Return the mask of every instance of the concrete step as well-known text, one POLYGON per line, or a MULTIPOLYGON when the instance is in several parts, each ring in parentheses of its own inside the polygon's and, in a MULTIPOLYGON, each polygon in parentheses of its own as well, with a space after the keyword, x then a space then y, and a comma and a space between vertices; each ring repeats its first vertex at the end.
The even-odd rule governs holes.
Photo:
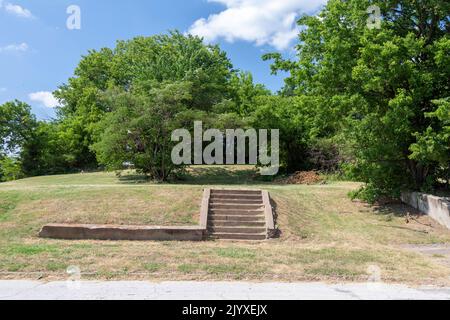
POLYGON ((214 222, 217 221, 230 221, 237 222, 244 221, 248 222, 249 221, 254 222, 258 222, 265 221, 265 219, 264 215, 253 216, 247 215, 212 215, 211 217, 210 215, 210 220, 214 222))
POLYGON ((213 239, 217 239, 238 240, 266 240, 266 237, 267 238, 265 233, 258 234, 238 233, 214 233, 209 236, 213 239))
POLYGON ((262 202, 262 196, 260 195, 256 195, 248 194, 250 195, 242 194, 212 194, 211 197, 212 200, 221 199, 235 199, 254 200, 261 200, 262 202))
POLYGON ((265 211, 261 210, 249 210, 229 209, 219 209, 213 208, 209 210, 209 214, 212 215, 218 215, 216 214, 223 215, 248 215, 252 216, 257 215, 263 215, 265 211))
POLYGON ((210 200, 210 204, 224 204, 222 203, 231 204, 256 204, 263 205, 262 199, 216 199, 214 198, 210 200))
POLYGON ((263 209, 263 204, 236 204, 218 203, 210 203, 210 209, 228 209, 247 210, 259 210, 263 209))
POLYGON ((212 239, 220 239, 233 241, 235 240, 246 241, 265 240, 267 237, 263 198, 262 192, 258 190, 229 190, 225 189, 219 190, 211 190, 208 214, 208 233, 212 239))
POLYGON ((212 196, 217 195, 227 195, 231 194, 250 195, 260 195, 262 194, 261 191, 247 190, 229 190, 225 189, 223 190, 212 190, 211 193, 212 196))
POLYGON ((266 224, 265 221, 242 221, 222 220, 210 220, 208 224, 209 227, 231 226, 250 227, 265 227, 266 224))
POLYGON ((245 234, 243 233, 252 234, 261 234, 265 233, 266 229, 261 227, 254 227, 234 226, 214 226, 216 227, 211 227, 208 229, 211 234, 222 233, 240 233, 245 234))

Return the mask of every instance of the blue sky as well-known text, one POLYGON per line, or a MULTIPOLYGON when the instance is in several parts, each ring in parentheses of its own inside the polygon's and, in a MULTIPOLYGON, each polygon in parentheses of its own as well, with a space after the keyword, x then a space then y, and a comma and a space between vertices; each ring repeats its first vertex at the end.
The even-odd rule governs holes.
POLYGON ((70 78, 81 56, 91 49, 98 49, 102 47, 113 47, 117 39, 129 39, 135 36, 159 34, 174 29, 199 35, 205 38, 205 42, 218 43, 227 52, 235 67, 252 72, 256 82, 262 83, 275 92, 283 85, 283 77, 270 75, 269 63, 261 61, 261 55, 267 52, 279 51, 286 55, 292 55, 296 32, 295 19, 302 13, 314 13, 326 0, 170 0, 162 1, 136 0, 122 1, 100 0, 0 0, 0 104, 16 98, 31 104, 39 119, 48 119, 54 116, 55 101, 50 93, 70 78), (69 15, 65 12, 70 5, 78 5, 81 11, 81 30, 70 30, 65 26, 69 15))

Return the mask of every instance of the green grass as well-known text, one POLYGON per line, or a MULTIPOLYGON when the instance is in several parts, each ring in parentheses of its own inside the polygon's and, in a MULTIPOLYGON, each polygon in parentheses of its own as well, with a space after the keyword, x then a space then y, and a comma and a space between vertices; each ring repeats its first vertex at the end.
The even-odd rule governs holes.
POLYGON ((191 273, 197 270, 198 268, 198 266, 194 264, 181 264, 177 266, 177 270, 183 273, 191 273))
POLYGON ((325 185, 284 185, 261 181, 252 167, 213 167, 201 166, 191 169, 181 181, 163 184, 154 184, 130 173, 119 178, 113 173, 95 173, 41 177, 0 184, 0 278, 33 278, 37 274, 59 279, 67 279, 66 267, 73 265, 80 267, 83 279, 233 280, 275 280, 298 281, 318 280, 333 281, 365 281, 369 278, 368 269, 372 265, 380 268, 383 281, 436 284, 449 283, 450 270, 435 258, 402 249, 405 244, 450 243, 450 232, 434 224, 429 228, 430 219, 423 217, 406 224, 405 217, 408 208, 401 205, 374 207, 358 202, 352 202, 347 196, 348 192, 360 187, 358 183, 330 180, 325 185), (37 238, 38 233, 43 224, 55 222, 171 225, 197 224, 201 196, 204 186, 262 188, 269 191, 275 208, 280 237, 266 242, 249 243, 243 242, 148 242, 66 241, 37 238))
POLYGON ((21 255, 28 256, 37 255, 43 253, 53 253, 57 251, 59 247, 52 245, 46 244, 34 245, 16 244, 12 244, 6 248, 5 253, 8 255, 21 255))
POLYGON ((154 272, 158 271, 163 268, 164 268, 164 266, 163 264, 151 262, 152 263, 145 263, 143 266, 146 271, 150 272, 154 272))
MULTIPOLYGON (((201 200, 202 188, 175 188, 165 185, 148 185, 138 186, 130 185, 122 186, 117 184, 101 185, 81 184, 85 181, 83 176, 81 180, 73 181, 71 186, 54 184, 54 177, 49 177, 47 184, 37 185, 35 179, 42 181, 43 177, 30 179, 30 186, 24 183, 27 179, 14 183, 0 184, 0 222, 19 223, 23 226, 30 225, 31 221, 35 221, 42 225, 46 223, 78 223, 156 225, 193 225, 198 224, 198 207, 201 200)), ((103 176, 111 177, 111 174, 103 174, 103 176)))
POLYGON ((217 250, 217 255, 221 257, 231 258, 238 259, 252 259, 256 258, 257 254, 254 250, 243 248, 220 248, 218 249, 217 250))

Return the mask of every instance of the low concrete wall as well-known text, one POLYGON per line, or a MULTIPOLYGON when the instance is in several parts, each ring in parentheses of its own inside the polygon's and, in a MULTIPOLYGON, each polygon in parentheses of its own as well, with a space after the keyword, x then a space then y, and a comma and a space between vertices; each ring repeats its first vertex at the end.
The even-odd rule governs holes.
POLYGON ((50 224, 43 227, 39 234, 40 237, 45 238, 75 240, 130 240, 143 241, 147 240, 170 241, 202 241, 206 230, 198 226, 174 227, 161 227, 139 226, 126 226, 104 225, 79 225, 57 224, 50 224))
POLYGON ((205 231, 205 236, 206 234, 207 227, 208 221, 208 214, 210 198, 211 193, 211 189, 207 188, 205 188, 203 193, 202 202, 200 212, 200 227, 204 229, 205 231))
POLYGON ((208 211, 210 195, 210 189, 205 189, 203 195, 200 216, 200 226, 172 226, 165 227, 151 226, 134 226, 112 225, 78 224, 49 224, 44 226, 39 233, 39 237, 44 238, 75 240, 119 240, 142 241, 203 241, 207 235, 207 227, 208 211))
POLYGON ((404 192, 401 197, 402 201, 407 204, 408 204, 422 212, 428 215, 435 220, 444 226, 450 229, 450 200, 447 198, 439 197, 431 195, 415 192, 404 192))
POLYGON ((269 191, 263 190, 262 193, 262 197, 264 206, 264 210, 266 223, 267 236, 268 238, 272 238, 274 237, 276 232, 272 207, 270 200, 270 196, 268 192, 269 191))

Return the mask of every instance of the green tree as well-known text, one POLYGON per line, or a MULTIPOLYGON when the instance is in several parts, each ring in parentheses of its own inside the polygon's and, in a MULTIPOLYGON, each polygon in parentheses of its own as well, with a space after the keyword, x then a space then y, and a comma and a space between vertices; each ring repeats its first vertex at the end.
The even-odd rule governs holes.
POLYGON ((10 181, 19 179, 24 177, 20 160, 16 157, 7 156, 0 159, 0 182, 3 181, 10 181))
POLYGON ((434 100, 433 102, 438 106, 438 110, 426 114, 426 118, 431 118, 433 121, 427 129, 421 133, 417 132, 415 135, 418 141, 410 146, 412 153, 409 157, 428 166, 435 170, 429 173, 433 180, 434 181, 440 178, 447 182, 447 187, 450 187, 450 103, 448 99, 434 100))
MULTIPOLYGON (((148 95, 142 95, 130 92, 118 91, 109 92, 106 98, 113 109, 100 124, 100 136, 97 143, 92 146, 97 155, 99 162, 111 169, 122 169, 125 163, 131 164, 137 169, 151 178, 161 181, 165 180, 179 167, 174 165, 171 160, 171 154, 174 144, 171 140, 171 134, 173 130, 186 127, 186 121, 189 117, 183 112, 190 112, 188 106, 192 101, 192 83, 188 82, 162 83, 159 88, 152 89, 148 95)), ((193 122, 187 125, 193 126, 193 122)))
MULTIPOLYGON (((273 71, 283 70, 291 73, 286 80, 285 94, 305 95, 321 99, 323 104, 313 106, 322 123, 319 127, 319 136, 341 136, 341 141, 345 141, 345 149, 351 152, 353 161, 344 165, 354 178, 366 182, 366 187, 358 194, 370 200, 382 195, 398 195, 402 188, 421 189, 438 183, 433 174, 442 162, 430 155, 425 162, 411 152, 412 146, 420 142, 420 136, 427 136, 428 127, 435 127, 436 118, 427 115, 436 113, 438 107, 433 101, 449 97, 449 21, 450 3, 444 0, 422 1, 393 0, 381 2, 362 0, 352 0, 346 1, 330 0, 319 15, 301 17, 299 24, 303 26, 297 47, 298 57, 296 61, 284 60, 280 54, 268 54, 264 58, 274 60, 273 71), (367 8, 374 4, 381 7, 382 19, 380 29, 367 27, 367 8)), ((450 154, 443 156, 448 161, 450 154)))
POLYGON ((263 96, 267 96, 271 95, 270 90, 266 89, 263 85, 254 83, 252 74, 249 72, 240 72, 236 74, 233 74, 230 80, 230 84, 231 90, 232 100, 235 104, 235 106, 232 110, 236 113, 242 116, 247 116, 254 112, 257 104, 257 98, 263 96))
POLYGON ((63 138, 65 133, 59 123, 55 122, 50 122, 40 121, 32 134, 22 146, 20 154, 21 163, 23 171, 26 176, 32 176, 54 174, 72 172, 73 164, 71 161, 74 159, 67 158, 67 153, 65 152, 67 148, 67 144, 63 138))
POLYGON ((24 145, 32 136, 37 125, 36 117, 31 112, 31 107, 25 103, 15 100, 16 101, 7 102, 0 106, 0 180, 9 180, 19 178, 23 176, 21 162, 18 156, 20 153, 24 145))
POLYGON ((0 157, 4 156, 8 153, 16 153, 32 133, 36 126, 37 122, 35 117, 31 112, 31 108, 28 104, 15 100, 16 101, 7 102, 0 106, 0 157))
POLYGON ((310 99, 303 97, 260 96, 256 103, 256 109, 250 117, 250 122, 253 127, 259 129, 280 129, 280 164, 283 170, 289 173, 308 168, 308 158, 307 154, 308 146, 311 130, 310 126, 312 122, 308 115, 307 109, 310 105, 310 99))
POLYGON ((174 31, 167 34, 148 37, 138 37, 128 41, 118 41, 114 49, 105 48, 98 51, 90 51, 81 61, 75 71, 74 77, 70 78, 67 84, 63 85, 55 92, 55 96, 61 100, 62 106, 59 111, 59 117, 62 126, 67 147, 66 154, 75 168, 96 167, 96 157, 91 146, 96 142, 95 137, 96 124, 108 113, 112 110, 112 106, 102 100, 103 93, 110 89, 118 89, 136 94, 147 95, 152 89, 157 88, 164 82, 186 81, 192 84, 192 96, 187 107, 200 110, 208 111, 216 104, 220 102, 225 98, 230 98, 230 89, 228 83, 233 72, 231 63, 224 52, 217 46, 205 45, 200 38, 174 31))

